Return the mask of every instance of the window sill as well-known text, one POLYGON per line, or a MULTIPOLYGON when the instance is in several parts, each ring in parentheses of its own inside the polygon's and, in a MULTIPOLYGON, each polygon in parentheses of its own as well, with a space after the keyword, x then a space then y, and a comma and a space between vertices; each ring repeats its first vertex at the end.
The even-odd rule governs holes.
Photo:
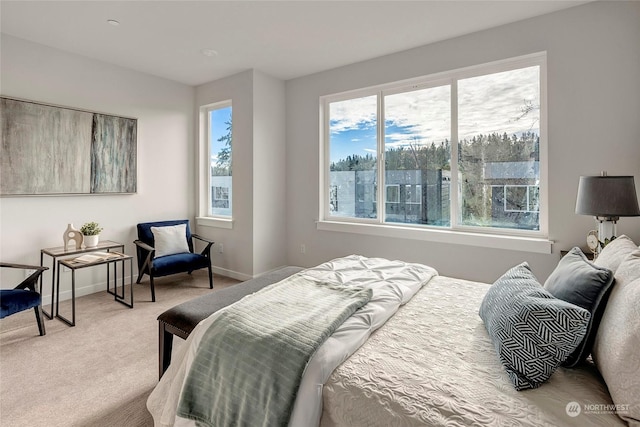
POLYGON ((430 229, 403 227, 390 225, 345 223, 334 221, 317 221, 317 230, 363 234, 377 236, 421 240, 432 242, 484 247, 489 248, 521 251, 546 254, 550 254, 553 242, 544 238, 517 236, 495 235, 458 231, 446 229, 430 229))
POLYGON ((203 226, 217 228, 229 229, 233 229, 233 219, 229 218, 229 219, 224 218, 204 217, 197 217, 196 222, 198 226, 203 226))

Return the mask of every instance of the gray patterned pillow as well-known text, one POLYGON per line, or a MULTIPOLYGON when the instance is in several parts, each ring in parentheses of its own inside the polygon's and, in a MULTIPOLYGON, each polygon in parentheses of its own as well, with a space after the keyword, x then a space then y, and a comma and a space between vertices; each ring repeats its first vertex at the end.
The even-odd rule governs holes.
POLYGON ((541 286, 531 271, 527 263, 522 263, 508 271, 493 284, 483 299, 479 312, 500 359, 516 390, 521 390, 538 387, 549 378, 556 369, 577 347, 585 336, 590 317, 589 311, 554 297, 541 286))
POLYGON ((544 285, 545 290, 555 297, 586 309, 591 313, 591 317, 585 338, 576 349, 562 365, 566 367, 574 367, 586 359, 591 351, 602 315, 604 311, 614 278, 613 272, 606 268, 596 266, 588 260, 580 248, 574 247, 569 253, 562 258, 557 266, 548 278, 544 285))

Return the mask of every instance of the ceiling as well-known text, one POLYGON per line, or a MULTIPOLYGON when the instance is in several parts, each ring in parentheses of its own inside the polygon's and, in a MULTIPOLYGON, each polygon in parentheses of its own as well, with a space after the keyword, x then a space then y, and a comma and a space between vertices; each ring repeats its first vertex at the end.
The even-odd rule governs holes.
POLYGON ((361 61, 583 4, 589 1, 481 1, 255 1, 12 1, 0 0, 0 29, 2 33, 190 85, 198 85, 253 68, 278 78, 286 80, 361 61), (202 55, 203 48, 215 51, 212 56, 202 55), (121 24, 116 26, 107 23, 111 18, 121 24))

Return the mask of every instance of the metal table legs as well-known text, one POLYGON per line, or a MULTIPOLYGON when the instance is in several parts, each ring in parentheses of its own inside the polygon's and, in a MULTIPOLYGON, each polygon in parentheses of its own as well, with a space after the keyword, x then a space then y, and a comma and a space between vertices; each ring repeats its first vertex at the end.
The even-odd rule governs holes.
POLYGON ((55 316, 65 323, 70 326, 75 326, 76 313, 75 304, 76 277, 76 270, 93 266, 107 264, 107 292, 114 296, 114 300, 130 308, 133 308, 133 257, 125 255, 123 258, 110 259, 103 262, 91 264, 75 265, 63 260, 57 261, 57 275, 56 277, 58 285, 56 289, 55 306, 55 316), (71 281, 71 320, 61 314, 59 308, 60 280, 60 272, 62 268, 60 264, 69 268, 72 274, 71 281), (130 290, 129 301, 127 302, 125 293, 126 281, 125 277, 126 265, 126 261, 129 261, 130 273, 130 290), (122 292, 118 293, 118 270, 117 266, 119 262, 122 262, 121 276, 122 292), (113 291, 111 291, 110 282, 111 282, 110 265, 113 265, 113 291))

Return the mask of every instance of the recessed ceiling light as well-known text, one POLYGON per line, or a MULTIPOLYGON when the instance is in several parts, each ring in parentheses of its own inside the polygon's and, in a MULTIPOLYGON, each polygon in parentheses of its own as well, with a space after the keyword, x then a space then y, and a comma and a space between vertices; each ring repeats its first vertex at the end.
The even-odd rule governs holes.
POLYGON ((118 21, 113 19, 109 19, 108 21, 107 19, 107 24, 108 23, 113 26, 119 26, 120 24, 120 22, 118 21))
POLYGON ((202 55, 210 57, 217 56, 218 54, 219 53, 215 50, 213 49, 201 49, 201 51, 200 51, 202 55))

